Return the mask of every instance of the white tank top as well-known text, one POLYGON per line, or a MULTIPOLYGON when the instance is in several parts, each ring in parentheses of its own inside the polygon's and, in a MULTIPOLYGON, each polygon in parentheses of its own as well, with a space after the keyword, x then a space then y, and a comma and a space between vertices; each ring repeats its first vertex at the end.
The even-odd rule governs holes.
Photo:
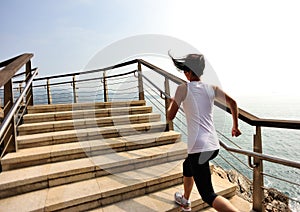
POLYGON ((213 109, 215 94, 214 90, 212 86, 198 81, 194 81, 187 83, 187 93, 185 98, 183 102, 183 106, 187 121, 188 139, 188 154, 217 150, 220 146, 215 128, 213 122, 213 109))

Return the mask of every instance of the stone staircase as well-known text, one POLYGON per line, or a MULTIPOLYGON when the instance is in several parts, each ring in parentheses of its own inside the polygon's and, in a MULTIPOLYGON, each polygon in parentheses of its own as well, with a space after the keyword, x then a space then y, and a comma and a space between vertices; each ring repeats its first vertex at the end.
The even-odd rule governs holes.
MULTIPOLYGON (((182 163, 186 155, 186 144, 180 140, 180 133, 173 131, 166 131, 166 124, 162 122, 160 115, 152 112, 152 107, 146 106, 145 101, 132 101, 130 102, 84 103, 70 104, 44 105, 28 107, 28 113, 24 117, 24 124, 18 127, 18 135, 17 139, 19 150, 14 153, 10 153, 3 157, 1 161, 3 171, 0 175, 0 211, 119 211, 181 211, 172 199, 175 191, 182 190, 182 163)), ((236 187, 213 173, 213 182, 217 192, 227 197, 233 197, 236 187)), ((201 199, 198 193, 195 189, 192 196, 193 210, 197 211, 206 206, 201 199)))

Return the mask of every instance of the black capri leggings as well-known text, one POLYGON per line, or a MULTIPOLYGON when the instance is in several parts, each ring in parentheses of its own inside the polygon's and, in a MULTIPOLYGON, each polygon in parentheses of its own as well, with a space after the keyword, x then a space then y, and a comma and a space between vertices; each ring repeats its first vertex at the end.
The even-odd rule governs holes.
POLYGON ((198 190, 203 200, 203 201, 207 202, 211 207, 213 202, 217 196, 214 191, 211 180, 211 174, 209 165, 209 161, 215 158, 218 154, 219 150, 216 150, 212 151, 204 152, 192 154, 188 154, 188 156, 185 160, 183 164, 183 175, 186 177, 193 177, 198 190))

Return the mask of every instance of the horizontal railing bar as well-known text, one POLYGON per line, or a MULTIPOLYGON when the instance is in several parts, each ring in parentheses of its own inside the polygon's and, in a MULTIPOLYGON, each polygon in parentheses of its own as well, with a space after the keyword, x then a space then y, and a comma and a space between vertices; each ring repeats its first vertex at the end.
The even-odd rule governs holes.
POLYGON ((148 100, 160 111, 163 115, 164 112, 160 109, 161 108, 156 106, 156 104, 151 100, 154 99, 157 101, 157 100, 158 99, 154 98, 153 97, 148 91, 148 93, 152 96, 152 99, 148 98, 148 100))
MULTIPOLYGON (((28 80, 26 79, 30 76, 29 74, 25 80, 22 80, 14 81, 12 82, 16 84, 19 83, 24 83, 28 80)), ((21 73, 14 75, 13 78, 15 78, 22 75, 26 74, 26 72, 21 72, 21 73)), ((32 69, 31 68, 31 72, 33 72, 39 68, 36 67, 32 69)))
POLYGON ((242 149, 242 148, 230 139, 221 132, 222 131, 216 130, 219 136, 221 136, 228 141, 238 148, 241 149, 242 149))
POLYGON ((104 68, 98 69, 87 71, 78 72, 69 74, 56 75, 45 77, 38 78, 34 79, 34 81, 38 81, 43 80, 52 79, 66 77, 74 76, 79 75, 89 74, 99 72, 106 71, 118 68, 129 65, 136 63, 137 63, 137 60, 133 60, 129 61, 112 66, 111 66, 104 68))
MULTIPOLYGON (((240 108, 239 109, 239 118, 245 122, 251 125, 251 126, 255 126, 254 124, 256 120, 260 119, 259 118, 245 111, 240 108)), ((225 104, 227 103, 220 101, 222 100, 216 99, 214 102, 215 106, 216 106, 225 111, 229 113, 231 113, 231 112, 230 108, 225 104)))
MULTIPOLYGON (((127 90, 132 90, 137 88, 137 86, 131 86, 133 87, 123 88, 122 87, 122 91, 127 90)), ((107 89, 110 91, 114 91, 112 92, 119 91, 120 91, 120 89, 107 89)))
MULTIPOLYGON (((145 86, 146 86, 152 91, 159 96, 161 95, 158 91, 162 91, 160 90, 157 91, 155 90, 152 88, 151 87, 151 86, 146 83, 145 82, 145 86)), ((146 92, 151 93, 149 91, 146 92)))
POLYGON ((256 126, 269 127, 277 128, 294 129, 300 129, 300 121, 294 120, 286 120, 268 119, 264 119, 260 118, 260 119, 254 121, 254 125, 256 126))
POLYGON ((141 59, 138 59, 139 62, 145 66, 162 75, 166 77, 171 80, 177 84, 187 83, 186 82, 186 81, 177 77, 162 69, 156 66, 141 59))
POLYGON ((144 79, 145 79, 154 87, 159 91, 160 91, 161 95, 162 94, 167 98, 172 98, 170 96, 163 91, 151 81, 151 80, 141 73, 140 73, 144 79))
MULTIPOLYGON (((224 158, 221 154, 219 154, 220 158, 226 162, 231 168, 240 174, 243 175, 233 164, 226 159, 225 160, 225 156, 224 158)), ((220 167, 222 167, 221 165, 220 167)))
MULTIPOLYGON (((93 78, 87 79, 77 80, 75 81, 77 83, 91 81, 95 80, 99 80, 103 79, 103 77, 99 77, 97 78, 93 78)), ((135 69, 134 71, 128 72, 121 74, 116 75, 108 76, 105 78, 110 78, 122 76, 128 75, 133 73, 137 71, 135 69)), ((74 82, 74 81, 69 81, 65 82, 51 83, 49 85, 51 86, 56 85, 69 84, 74 82)), ((46 85, 36 85, 34 86, 32 87, 39 87, 48 86, 46 85)))
POLYGON ((300 169, 300 163, 298 162, 288 160, 272 156, 259 153, 253 152, 247 150, 243 150, 234 148, 228 146, 223 142, 220 140, 219 140, 222 147, 228 151, 229 151, 245 155, 267 161, 280 164, 283 165, 300 169))
POLYGON ((263 172, 264 173, 260 173, 263 175, 268 177, 273 178, 277 180, 287 182, 287 183, 295 185, 300 187, 300 184, 295 182, 290 181, 285 179, 274 176, 263 172))
MULTIPOLYGON (((120 82, 115 82, 113 83, 107 82, 109 86, 120 84, 120 82)), ((136 83, 136 80, 133 80, 129 81, 123 81, 127 84, 134 83, 136 83)), ((122 83, 123 83, 123 82, 122 81, 122 83)))
MULTIPOLYGON (((267 119, 259 118, 239 108, 239 119, 240 119, 252 126, 271 127, 277 128, 294 129, 300 129, 300 121, 292 120, 285 120, 271 119, 267 119)), ((225 103, 220 101, 221 100, 215 100, 215 105, 224 110, 230 113, 230 109, 225 103)))

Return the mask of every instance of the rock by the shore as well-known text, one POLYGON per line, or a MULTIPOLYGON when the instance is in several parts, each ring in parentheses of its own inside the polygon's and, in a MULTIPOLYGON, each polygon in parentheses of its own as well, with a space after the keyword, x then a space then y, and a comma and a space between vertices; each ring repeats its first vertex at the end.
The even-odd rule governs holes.
POLYGON ((237 171, 233 170, 226 171, 220 167, 216 166, 212 166, 212 172, 213 172, 219 175, 221 178, 229 180, 230 182, 235 184, 237 185, 236 194, 238 196, 244 199, 249 202, 252 202, 252 197, 253 189, 251 181, 243 175, 239 174, 237 171))
MULTIPOLYGON (((249 202, 253 202, 252 201, 253 188, 252 183, 248 178, 234 170, 225 171, 225 170, 220 167, 212 165, 214 166, 211 167, 211 171, 219 175, 222 179, 227 179, 231 182, 237 184, 236 195, 244 199, 249 202)), ((264 198, 263 202, 265 209, 265 211, 272 212, 291 212, 291 211, 288 204, 289 202, 288 197, 279 191, 273 188, 269 188, 264 190, 264 198)))
POLYGON ((279 191, 273 188, 268 188, 270 189, 265 190, 264 195, 265 198, 263 202, 265 206, 265 210, 271 212, 283 211, 287 212, 291 212, 291 211, 288 205, 289 203, 288 197, 279 191))

